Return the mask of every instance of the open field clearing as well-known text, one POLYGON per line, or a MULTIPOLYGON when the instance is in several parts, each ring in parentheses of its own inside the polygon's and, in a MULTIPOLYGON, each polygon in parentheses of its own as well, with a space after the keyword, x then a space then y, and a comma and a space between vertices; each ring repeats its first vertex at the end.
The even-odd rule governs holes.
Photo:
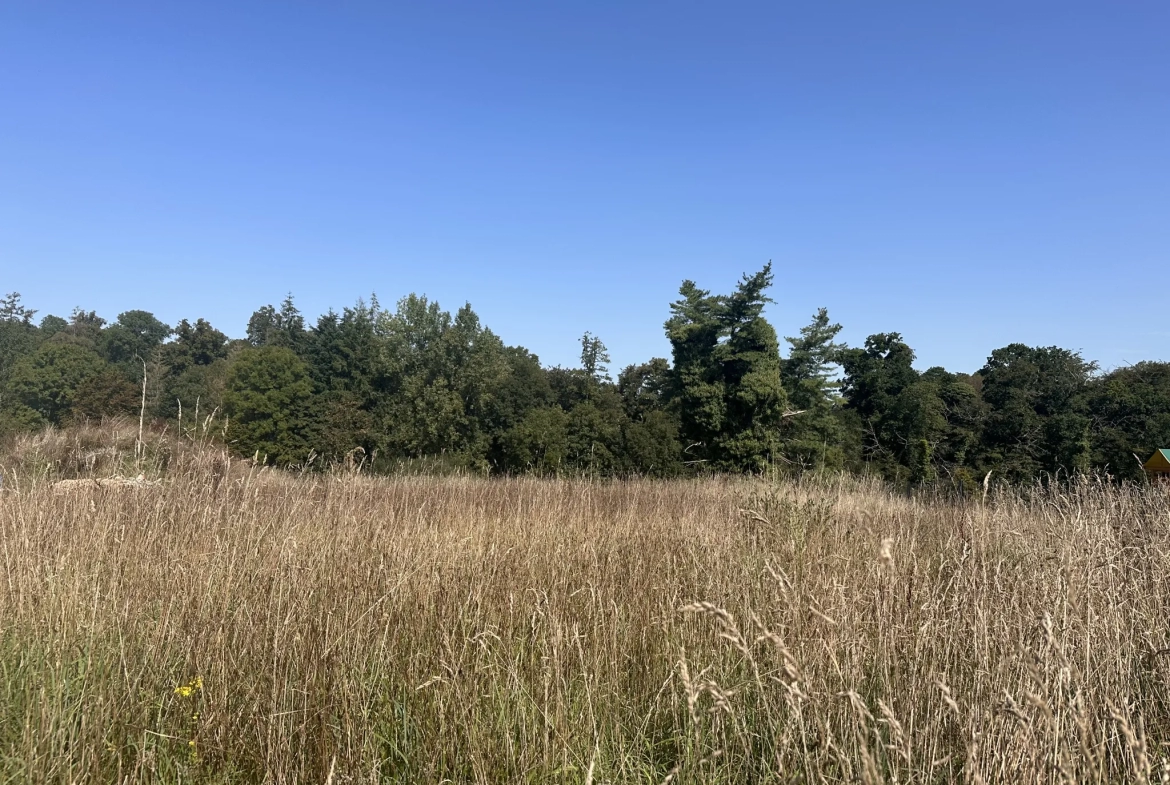
POLYGON ((1170 725, 1169 500, 1157 490, 1121 490, 1085 483, 1069 491, 959 503, 913 500, 852 479, 786 484, 741 480, 592 482, 587 481, 255 476, 215 483, 192 471, 145 488, 81 485, 66 494, 9 479, 0 500, 0 773, 7 782, 255 782, 288 783, 460 782, 1165 782, 1170 725))

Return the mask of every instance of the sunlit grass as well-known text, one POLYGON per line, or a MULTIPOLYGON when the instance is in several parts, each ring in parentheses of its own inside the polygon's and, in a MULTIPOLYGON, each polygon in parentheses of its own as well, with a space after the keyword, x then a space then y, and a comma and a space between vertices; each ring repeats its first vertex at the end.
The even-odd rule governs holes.
POLYGON ((906 498, 849 478, 791 483, 714 479, 677 482, 447 479, 219 473, 176 461, 162 483, 145 487, 85 487, 54 494, 48 482, 9 482, 0 503, 0 774, 9 782, 950 782, 1158 782, 1168 742, 1168 498, 1159 492, 1085 483, 1069 490, 962 503, 906 498))

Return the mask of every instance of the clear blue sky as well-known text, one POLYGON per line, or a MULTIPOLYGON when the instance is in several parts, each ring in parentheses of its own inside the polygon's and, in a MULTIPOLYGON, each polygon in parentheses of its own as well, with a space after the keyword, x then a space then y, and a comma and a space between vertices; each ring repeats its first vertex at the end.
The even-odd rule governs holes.
POLYGON ((926 366, 974 371, 992 349, 1013 341, 1078 349, 1107 367, 1144 359, 1170 359, 1170 3, 992 2, 639 3, 635 2, 289 2, 101 3, 10 0, 0 5, 0 291, 19 290, 30 307, 65 315, 77 304, 113 319, 120 310, 144 307, 169 322, 201 316, 239 337, 252 310, 292 292, 309 317, 376 291, 385 305, 414 290, 453 310, 467 300, 504 340, 528 346, 550 364, 575 362, 579 334, 590 329, 609 344, 615 367, 670 352, 661 327, 682 278, 722 292, 771 258, 778 276, 769 315, 781 335, 792 335, 823 304, 855 345, 872 332, 901 331, 926 366))

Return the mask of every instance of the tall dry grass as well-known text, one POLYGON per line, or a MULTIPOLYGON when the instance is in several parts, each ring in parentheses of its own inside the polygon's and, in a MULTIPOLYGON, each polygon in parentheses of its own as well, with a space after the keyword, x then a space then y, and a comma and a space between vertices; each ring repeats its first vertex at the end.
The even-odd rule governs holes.
POLYGON ((280 476, 261 472, 215 481, 195 464, 146 489, 95 488, 66 494, 10 476, 0 500, 0 777, 9 782, 262 782, 281 783, 452 782, 676 783, 723 782, 1164 782, 1170 727, 1167 528, 1170 503, 1160 492, 1093 484, 966 503, 905 498, 856 480, 774 484, 726 480, 630 482, 280 476))

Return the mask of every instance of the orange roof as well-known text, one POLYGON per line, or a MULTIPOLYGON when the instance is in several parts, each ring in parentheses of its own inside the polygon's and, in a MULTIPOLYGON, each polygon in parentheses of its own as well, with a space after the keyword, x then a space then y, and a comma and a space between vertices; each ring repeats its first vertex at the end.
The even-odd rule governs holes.
POLYGON ((1170 449, 1159 449, 1142 465, 1146 471, 1160 473, 1170 473, 1170 449))

